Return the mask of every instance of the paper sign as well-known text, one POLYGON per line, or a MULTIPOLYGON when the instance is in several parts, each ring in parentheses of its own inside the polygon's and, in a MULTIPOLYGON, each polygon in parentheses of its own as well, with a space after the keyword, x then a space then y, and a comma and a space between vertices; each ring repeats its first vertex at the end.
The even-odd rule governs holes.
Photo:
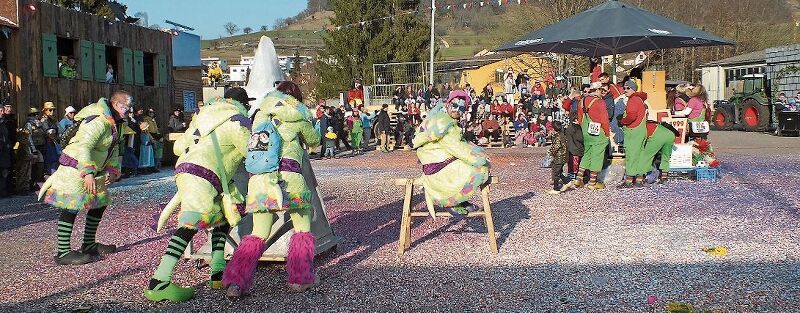
POLYGON ((686 134, 687 136, 688 126, 688 120, 685 118, 672 118, 670 122, 670 123, 675 129, 679 131, 680 135, 676 137, 675 142, 676 144, 680 144, 685 142, 686 134))

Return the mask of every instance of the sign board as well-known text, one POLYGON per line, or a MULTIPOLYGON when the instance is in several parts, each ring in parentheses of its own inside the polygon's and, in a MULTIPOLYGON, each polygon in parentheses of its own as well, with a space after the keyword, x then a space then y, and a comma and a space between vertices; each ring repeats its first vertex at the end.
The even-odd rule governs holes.
POLYGON ((644 71, 641 82, 640 90, 648 94, 648 104, 650 109, 658 110, 667 109, 666 92, 666 86, 665 71, 644 71))
POLYGON ((689 126, 688 119, 684 118, 672 118, 668 120, 674 128, 679 131, 680 135, 676 137, 675 142, 676 144, 680 144, 684 143, 687 135, 689 126))
POLYGON ((183 90, 183 100, 184 112, 188 112, 190 113, 195 112, 198 110, 197 106, 196 95, 194 91, 189 90, 185 90, 184 92, 183 90))
POLYGON ((669 110, 664 109, 662 110, 648 110, 648 120, 660 122, 665 121, 667 121, 672 118, 669 110))
POLYGON ((693 148, 691 144, 677 144, 672 147, 672 152, 669 163, 671 168, 692 168, 692 154, 693 148))

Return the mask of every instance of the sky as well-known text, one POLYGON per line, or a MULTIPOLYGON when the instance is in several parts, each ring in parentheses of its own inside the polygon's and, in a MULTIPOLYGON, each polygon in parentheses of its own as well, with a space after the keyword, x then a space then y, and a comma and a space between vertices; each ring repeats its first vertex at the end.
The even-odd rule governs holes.
POLYGON ((223 25, 230 21, 236 24, 242 29, 248 26, 258 31, 263 24, 271 29, 276 19, 290 17, 304 10, 306 6, 306 0, 229 0, 225 1, 215 0, 122 0, 118 2, 128 6, 127 15, 132 16, 137 12, 146 12, 148 16, 148 23, 168 27, 164 20, 168 20, 196 29, 190 32, 199 35, 204 39, 215 39, 221 36, 228 36, 223 25))

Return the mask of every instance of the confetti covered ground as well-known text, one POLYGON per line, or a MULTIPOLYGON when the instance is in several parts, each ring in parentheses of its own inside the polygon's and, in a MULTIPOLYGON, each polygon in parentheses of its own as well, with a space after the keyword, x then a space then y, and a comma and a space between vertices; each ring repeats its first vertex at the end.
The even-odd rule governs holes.
MULTIPOLYGON (((387 154, 372 151, 363 156, 313 162, 325 198, 331 225, 344 242, 316 259, 322 284, 303 295, 288 293, 285 285, 286 275, 281 264, 264 264, 258 269, 253 295, 233 302, 221 292, 207 288, 208 268, 197 269, 192 261, 179 262, 174 280, 181 285, 199 287, 195 299, 180 304, 150 303, 141 295, 158 262, 175 223, 164 233, 153 232, 153 217, 175 189, 169 171, 124 181, 112 189, 115 203, 104 218, 98 233, 99 241, 118 245, 121 251, 92 264, 77 266, 54 265, 56 210, 34 202, 33 195, 0 200, 0 268, 6 276, 0 288, 0 312, 69 312, 84 304, 96 312, 158 311, 169 312, 300 312, 435 311, 462 312, 647 312, 649 296, 657 313, 675 301, 718 312, 795 312, 800 310, 800 236, 800 138, 784 138, 745 132, 716 132, 710 137, 723 164, 723 178, 717 183, 677 180, 665 186, 636 190, 575 191, 556 196, 543 193, 549 186, 550 169, 539 167, 546 148, 491 149, 492 173, 500 179, 491 194, 500 251, 498 255, 490 254, 483 220, 418 219, 412 224, 412 247, 400 258, 396 252, 403 193, 390 179, 421 174, 412 151, 399 151, 387 154), (701 249, 722 246, 728 249, 725 256, 714 256, 701 249)), ((81 243, 84 214, 80 214, 73 237, 73 248, 81 243)))

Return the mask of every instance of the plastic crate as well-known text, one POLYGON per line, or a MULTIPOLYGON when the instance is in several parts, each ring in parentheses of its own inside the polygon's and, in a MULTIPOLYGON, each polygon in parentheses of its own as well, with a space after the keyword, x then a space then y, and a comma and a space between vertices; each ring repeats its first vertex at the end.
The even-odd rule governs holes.
POLYGON ((719 173, 717 168, 703 167, 705 168, 696 168, 695 171, 695 176, 697 181, 709 181, 714 182, 718 181, 718 173, 719 173))

